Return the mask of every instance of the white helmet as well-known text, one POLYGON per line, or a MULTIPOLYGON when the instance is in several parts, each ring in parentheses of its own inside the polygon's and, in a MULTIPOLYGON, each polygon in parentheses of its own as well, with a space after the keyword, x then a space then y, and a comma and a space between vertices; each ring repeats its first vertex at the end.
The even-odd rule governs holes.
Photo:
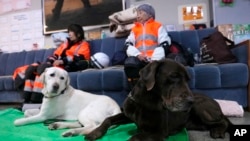
POLYGON ((102 52, 99 52, 95 53, 95 54, 91 56, 91 61, 95 68, 96 67, 100 69, 104 68, 108 66, 109 66, 109 61, 110 63, 109 57, 108 55, 102 52))

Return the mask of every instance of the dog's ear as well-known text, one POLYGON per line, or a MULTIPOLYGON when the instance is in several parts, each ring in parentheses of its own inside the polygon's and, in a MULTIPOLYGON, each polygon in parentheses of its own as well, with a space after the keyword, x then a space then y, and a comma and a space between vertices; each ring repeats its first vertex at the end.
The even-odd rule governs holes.
POLYGON ((67 87, 70 86, 70 78, 68 74, 68 71, 66 77, 67 75, 66 79, 66 83, 65 81, 67 87))
POLYGON ((188 81, 192 78, 191 77, 190 74, 192 73, 188 73, 188 72, 184 65, 180 64, 182 66, 182 70, 184 73, 183 72, 185 80, 188 81))
POLYGON ((47 69, 46 68, 42 74, 41 74, 39 78, 42 83, 45 84, 45 73, 47 69))
POLYGON ((153 62, 147 65, 142 69, 141 69, 139 73, 140 75, 141 80, 143 81, 146 86, 146 87, 148 91, 152 89, 154 87, 155 81, 155 76, 156 70, 160 63, 159 61, 153 61, 153 62))
POLYGON ((45 88, 44 88, 46 84, 45 79, 45 74, 47 70, 46 68, 42 74, 41 74, 39 78, 40 82, 42 82, 42 83, 44 86, 42 90, 42 93, 46 93, 45 90, 45 88))

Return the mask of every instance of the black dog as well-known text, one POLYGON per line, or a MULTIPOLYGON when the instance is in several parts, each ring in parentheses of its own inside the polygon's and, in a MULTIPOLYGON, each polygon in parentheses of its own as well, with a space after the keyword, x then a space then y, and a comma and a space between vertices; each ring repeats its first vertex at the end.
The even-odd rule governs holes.
POLYGON ((187 83, 189 79, 188 73, 183 66, 171 60, 165 59, 167 60, 153 62, 144 67, 140 72, 140 79, 124 102, 124 111, 120 114, 106 119, 99 127, 89 134, 85 136, 85 139, 90 140, 94 140, 104 135, 110 126, 134 122, 137 125, 138 133, 132 136, 128 141, 163 141, 165 138, 178 132, 185 128, 189 130, 209 130, 212 138, 225 138, 225 133, 231 123, 223 114, 217 102, 213 100, 213 99, 201 94, 193 94, 189 88, 187 83))

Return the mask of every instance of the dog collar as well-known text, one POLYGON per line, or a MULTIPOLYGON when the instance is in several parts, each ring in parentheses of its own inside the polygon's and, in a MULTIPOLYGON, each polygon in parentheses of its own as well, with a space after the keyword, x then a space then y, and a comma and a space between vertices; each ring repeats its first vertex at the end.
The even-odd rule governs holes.
POLYGON ((57 94, 59 95, 50 96, 52 97, 44 96, 46 98, 53 98, 58 96, 62 94, 57 94))
POLYGON ((46 98, 53 98, 58 96, 64 94, 64 92, 66 89, 66 87, 63 91, 62 89, 62 92, 57 95, 51 96, 52 97, 44 96, 46 98))

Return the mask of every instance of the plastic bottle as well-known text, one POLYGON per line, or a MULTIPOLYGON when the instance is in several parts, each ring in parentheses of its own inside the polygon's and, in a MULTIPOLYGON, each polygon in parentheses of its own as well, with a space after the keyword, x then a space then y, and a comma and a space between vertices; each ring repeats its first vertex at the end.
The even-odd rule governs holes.
POLYGON ((101 39, 102 39, 106 38, 106 34, 103 30, 101 33, 101 39))

